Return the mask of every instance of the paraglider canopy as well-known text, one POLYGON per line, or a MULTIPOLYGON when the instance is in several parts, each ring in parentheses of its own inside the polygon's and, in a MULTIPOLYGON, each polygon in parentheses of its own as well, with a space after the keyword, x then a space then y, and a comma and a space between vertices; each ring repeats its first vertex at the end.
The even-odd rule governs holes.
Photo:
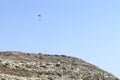
POLYGON ((39 20, 40 22, 41 20, 42 14, 38 14, 39 20))
POLYGON ((37 15, 40 17, 43 15, 39 14, 37 15))

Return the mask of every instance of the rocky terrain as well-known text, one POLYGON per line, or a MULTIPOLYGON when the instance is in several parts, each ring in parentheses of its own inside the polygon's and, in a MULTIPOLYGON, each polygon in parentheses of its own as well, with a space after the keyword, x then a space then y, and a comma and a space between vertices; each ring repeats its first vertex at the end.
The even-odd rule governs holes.
POLYGON ((11 51, 8 51, 4 52, 0 52, 0 80, 120 80, 113 75, 112 74, 100 69, 97 67, 80 59, 73 57, 62 55, 51 55, 39 53, 36 54, 32 53, 27 53, 11 51))

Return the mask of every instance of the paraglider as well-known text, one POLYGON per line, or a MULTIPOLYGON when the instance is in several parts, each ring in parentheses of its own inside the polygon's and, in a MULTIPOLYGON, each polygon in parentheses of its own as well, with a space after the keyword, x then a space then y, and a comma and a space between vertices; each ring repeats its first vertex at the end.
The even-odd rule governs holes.
POLYGON ((37 15, 40 17, 43 15, 39 14, 37 15))
MULTIPOLYGON (((38 14, 38 17, 41 18, 43 16, 40 14, 38 14)), ((40 18, 39 21, 41 20, 40 18)))

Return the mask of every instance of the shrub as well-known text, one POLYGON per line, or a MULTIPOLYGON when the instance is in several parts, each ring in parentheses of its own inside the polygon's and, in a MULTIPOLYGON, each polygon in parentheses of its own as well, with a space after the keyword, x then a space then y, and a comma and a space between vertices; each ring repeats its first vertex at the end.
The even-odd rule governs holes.
POLYGON ((49 77, 48 76, 48 80, 53 80, 53 78, 49 77))
POLYGON ((19 66, 15 66, 15 68, 21 68, 19 66))
POLYGON ((40 66, 43 68, 47 68, 47 66, 43 65, 40 66))
POLYGON ((2 66, 6 67, 10 64, 8 63, 6 63, 2 66))
POLYGON ((53 56, 59 57, 59 55, 55 55, 53 56))
POLYGON ((26 68, 31 68, 31 66, 26 64, 26 68))
POLYGON ((39 58, 40 60, 44 60, 44 59, 41 55, 39 58))
POLYGON ((2 61, 3 60, 0 60, 0 64, 2 61))
POLYGON ((54 66, 59 67, 60 67, 60 64, 57 64, 54 66))
POLYGON ((5 78, 1 78, 1 80, 7 80, 5 78))
POLYGON ((63 57, 68 57, 65 55, 60 55, 63 57))
POLYGON ((60 77, 63 76, 59 73, 55 73, 60 77))
POLYGON ((30 55, 30 53, 27 53, 27 55, 30 55))

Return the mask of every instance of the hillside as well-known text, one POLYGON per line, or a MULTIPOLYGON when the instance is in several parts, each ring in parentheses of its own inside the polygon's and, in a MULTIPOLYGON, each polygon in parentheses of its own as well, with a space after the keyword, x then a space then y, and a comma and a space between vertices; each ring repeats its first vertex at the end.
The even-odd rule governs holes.
POLYGON ((112 74, 105 71, 95 66, 80 59, 74 57, 62 55, 51 55, 39 53, 38 54, 28 53, 19 52, 11 51, 8 51, 4 52, 0 52, 0 80, 120 80, 113 75, 112 74))

